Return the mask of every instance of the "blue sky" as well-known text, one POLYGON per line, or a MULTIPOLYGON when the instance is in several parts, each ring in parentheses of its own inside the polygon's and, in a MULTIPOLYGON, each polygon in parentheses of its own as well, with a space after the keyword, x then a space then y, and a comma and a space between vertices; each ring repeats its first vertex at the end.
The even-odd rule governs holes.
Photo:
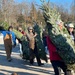
MULTIPOLYGON (((72 4, 73 0, 50 0, 50 2, 52 2, 58 5, 62 5, 67 8, 68 7, 72 4)), ((40 4, 40 0, 16 0, 14 1, 21 3, 19 2, 26 1, 30 2, 34 1, 38 4, 40 4)), ((47 1, 49 0, 45 0, 47 1)))
MULTIPOLYGON (((71 4, 73 0, 50 0, 51 2, 56 3, 65 4, 66 3, 71 4)), ((27 1, 31 2, 32 1, 37 1, 35 2, 40 3, 40 0, 14 0, 18 2, 27 1)), ((45 0, 47 1, 49 0, 45 0)))

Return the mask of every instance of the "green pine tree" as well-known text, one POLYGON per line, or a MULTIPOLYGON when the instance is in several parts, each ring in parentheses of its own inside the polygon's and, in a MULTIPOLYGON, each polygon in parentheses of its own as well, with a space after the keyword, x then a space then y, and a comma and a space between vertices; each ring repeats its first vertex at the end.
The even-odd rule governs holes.
POLYGON ((41 27, 40 26, 36 24, 34 27, 34 30, 37 34, 36 40, 38 51, 39 49, 39 54, 40 58, 46 61, 47 63, 47 59, 45 49, 44 45, 42 41, 41 32, 41 27))
POLYGON ((61 20, 61 14, 60 16, 59 11, 58 13, 56 9, 51 7, 50 4, 51 3, 47 3, 44 1, 43 0, 41 8, 43 11, 43 15, 45 19, 46 25, 48 32, 49 35, 52 41, 55 45, 57 48, 57 50, 59 54, 67 65, 68 68, 71 69, 75 70, 75 48, 74 43, 69 35, 67 29, 66 31, 65 26, 61 32, 57 24, 55 23, 59 20, 61 20), (67 37, 65 35, 66 33, 67 37))

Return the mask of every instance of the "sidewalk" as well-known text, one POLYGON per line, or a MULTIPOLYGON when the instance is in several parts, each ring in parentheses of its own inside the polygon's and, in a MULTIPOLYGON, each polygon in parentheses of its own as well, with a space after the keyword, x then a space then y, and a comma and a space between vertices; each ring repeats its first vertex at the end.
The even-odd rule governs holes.
MULTIPOLYGON (((54 72, 52 67, 50 63, 51 62, 46 63, 43 61, 42 61, 44 64, 44 66, 40 67, 38 67, 36 62, 35 60, 34 66, 30 66, 28 61, 26 61, 22 60, 19 54, 19 47, 17 46, 13 49, 12 54, 12 59, 14 59, 10 62, 9 63, 6 59, 6 54, 4 48, 3 42, 1 42, 0 43, 0 75, 7 75, 5 74, 9 75, 7 74, 10 73, 16 72, 20 75, 54 75, 54 72)), ((0 40, 1 41, 1 38, 0 40)))

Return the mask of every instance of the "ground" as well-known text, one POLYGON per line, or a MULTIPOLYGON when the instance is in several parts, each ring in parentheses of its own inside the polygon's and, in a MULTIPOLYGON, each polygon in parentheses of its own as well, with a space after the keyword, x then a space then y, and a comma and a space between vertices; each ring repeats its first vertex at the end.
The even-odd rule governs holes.
MULTIPOLYGON (((42 63, 44 63, 44 65, 40 67, 38 66, 37 65, 36 60, 35 58, 35 62, 33 66, 29 64, 29 62, 24 60, 20 57, 19 48, 18 44, 14 49, 13 47, 12 54, 12 59, 14 59, 10 62, 9 63, 6 59, 6 55, 4 45, 2 38, 0 38, 0 75, 9 75, 14 72, 16 72, 20 75, 54 75, 54 72, 49 59, 48 63, 45 63, 42 59, 42 63)), ((62 75, 63 75, 63 74, 62 73, 62 75)))

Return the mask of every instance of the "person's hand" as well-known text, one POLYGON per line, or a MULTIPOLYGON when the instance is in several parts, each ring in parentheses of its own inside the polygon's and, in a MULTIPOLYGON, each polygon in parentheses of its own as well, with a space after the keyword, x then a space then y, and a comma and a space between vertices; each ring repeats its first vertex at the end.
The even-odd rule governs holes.
POLYGON ((34 36, 35 36, 36 38, 37 34, 36 32, 34 36))

